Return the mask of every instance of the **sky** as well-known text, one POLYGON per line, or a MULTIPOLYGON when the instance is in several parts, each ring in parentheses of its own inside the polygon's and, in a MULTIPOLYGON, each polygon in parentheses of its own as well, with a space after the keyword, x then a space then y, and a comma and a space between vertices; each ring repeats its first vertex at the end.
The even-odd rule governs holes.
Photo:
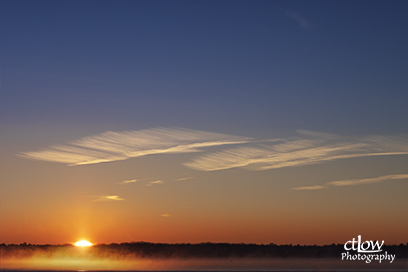
POLYGON ((406 243, 408 239, 407 193, 408 185, 408 40, 405 33, 408 26, 408 1, 18 1, 1 0, 0 5, 1 85, 0 98, 0 243, 64 244, 86 239, 94 243, 115 243, 137 241, 176 243, 223 242, 237 243, 316 244, 343 243, 360 235, 365 239, 384 240, 386 244, 406 243))

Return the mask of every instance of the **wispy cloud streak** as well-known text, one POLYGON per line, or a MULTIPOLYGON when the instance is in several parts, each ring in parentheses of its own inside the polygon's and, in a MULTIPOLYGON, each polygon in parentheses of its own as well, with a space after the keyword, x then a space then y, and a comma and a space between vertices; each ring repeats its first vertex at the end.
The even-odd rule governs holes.
POLYGON ((92 202, 98 202, 115 201, 122 201, 126 199, 120 197, 116 195, 112 195, 110 196, 101 196, 96 199, 92 200, 92 202))
POLYGON ((194 177, 184 177, 176 179, 176 181, 182 181, 194 179, 194 177))
POLYGON ((152 181, 146 184, 146 186, 151 186, 160 184, 164 184, 165 183, 161 180, 155 180, 157 181, 152 181))
POLYGON ((376 183, 388 180, 403 179, 408 179, 408 174, 400 174, 398 175, 387 175, 374 178, 360 179, 356 179, 344 180, 328 182, 327 184, 329 185, 336 186, 348 186, 365 184, 376 183))
MULTIPOLYGON (((190 168, 202 171, 212 171, 243 167, 253 170, 263 170, 302 166, 327 162, 335 160, 362 157, 398 155, 408 154, 408 137, 382 136, 356 137, 347 137, 324 133, 303 130, 297 132, 301 135, 297 137, 278 139, 267 139, 260 141, 255 141, 250 138, 195 130, 181 129, 158 128, 135 131, 111 132, 111 131, 83 138, 67 144, 52 146, 43 150, 31 152, 27 152, 20 154, 26 158, 64 163, 71 165, 80 165, 114 161, 154 154, 198 152, 203 151, 205 147, 231 145, 235 145, 236 147, 202 155, 183 164, 190 168)), ((123 184, 135 181, 122 181, 123 184)))
POLYGON ((328 182, 324 185, 317 185, 300 187, 292 188, 292 190, 317 190, 327 188, 331 186, 350 186, 368 184, 377 183, 389 180, 408 179, 408 174, 396 174, 394 175, 387 175, 373 178, 359 179, 353 179, 343 180, 328 182))
POLYGON ((294 190, 318 190, 323 189, 326 187, 319 185, 315 185, 313 186, 307 186, 301 187, 291 188, 294 190))
POLYGON ((135 179, 132 179, 134 180, 125 180, 118 183, 121 184, 125 184, 134 183, 139 180, 135 179))
POLYGON ((309 30, 311 28, 311 24, 303 18, 296 13, 294 12, 289 12, 291 13, 287 13, 287 17, 288 16, 293 19, 297 22, 299 23, 300 27, 301 27, 306 30, 309 30))
POLYGON ((341 159, 364 157, 408 154, 408 138, 381 136, 359 137, 342 137, 335 135, 305 131, 300 131, 301 137, 289 139, 283 139, 269 143, 261 144, 251 143, 251 145, 242 146, 204 155, 185 163, 186 166, 196 170, 207 171, 213 171, 241 167, 246 167, 252 170, 263 170, 301 166, 320 163, 341 159))
POLYGON ((55 145, 43 150, 31 152, 25 152, 20 155, 26 158, 77 165, 92 164, 122 160, 130 158, 154 154, 198 152, 204 147, 243 143, 249 142, 250 138, 236 136, 224 134, 185 129, 156 128, 136 131, 110 132, 110 131, 84 138, 64 145, 55 145))

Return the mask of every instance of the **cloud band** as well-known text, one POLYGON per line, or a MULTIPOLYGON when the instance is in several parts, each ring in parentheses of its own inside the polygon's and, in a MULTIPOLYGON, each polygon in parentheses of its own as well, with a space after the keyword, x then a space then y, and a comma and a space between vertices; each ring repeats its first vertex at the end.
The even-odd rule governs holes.
POLYGON ((157 128, 134 131, 113 132, 109 131, 99 134, 83 138, 79 140, 63 145, 55 145, 43 150, 31 152, 25 152, 20 154, 21 156, 32 159, 77 165, 92 164, 122 160, 130 158, 154 154, 198 152, 204 147, 243 143, 247 142, 250 138, 236 136, 224 134, 207 132, 195 130, 182 129, 157 128))

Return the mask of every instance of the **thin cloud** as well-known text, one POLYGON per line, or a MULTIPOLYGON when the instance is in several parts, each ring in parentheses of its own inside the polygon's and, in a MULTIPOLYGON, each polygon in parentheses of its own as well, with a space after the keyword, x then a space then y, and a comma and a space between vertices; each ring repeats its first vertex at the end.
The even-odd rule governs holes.
POLYGON ((157 181, 152 181, 146 184, 146 186, 151 186, 160 184, 164 184, 165 183, 161 180, 155 180, 157 181))
POLYGON ((194 179, 194 177, 184 177, 176 179, 176 181, 183 181, 187 180, 194 179))
POLYGON ((92 164, 122 160, 130 158, 154 154, 173 153, 199 152, 205 147, 244 143, 248 142, 251 138, 195 130, 185 129, 155 128, 136 131, 131 131, 113 132, 109 131, 77 140, 67 144, 51 146, 43 150, 31 152, 24 152, 19 154, 25 158, 77 165, 92 164))
POLYGON ((311 24, 306 20, 302 17, 298 15, 298 14, 294 12, 289 12, 291 13, 286 13, 288 17, 292 18, 294 20, 298 23, 300 27, 306 30, 309 30, 311 28, 311 24))
POLYGON ((353 179, 343 180, 328 182, 324 185, 319 185, 300 187, 292 188, 292 190, 315 190, 327 188, 331 186, 351 186, 367 184, 377 183, 385 181, 403 179, 408 179, 408 174, 397 174, 393 175, 387 175, 373 178, 359 179, 353 179))
POLYGON ((120 197, 117 195, 111 195, 109 196, 101 196, 96 199, 91 201, 92 202, 98 202, 115 201, 122 201, 126 199, 120 197))
POLYGON ((388 180, 404 179, 408 179, 408 174, 400 174, 398 175, 387 175, 374 178, 360 179, 356 179, 344 180, 328 182, 327 184, 329 185, 336 186, 349 186, 365 184, 377 183, 388 180))
POLYGON ((291 188, 294 190, 319 190, 324 188, 324 186, 316 185, 312 186, 307 186, 301 187, 291 188))
POLYGON ((118 183, 121 184, 125 184, 134 183, 139 180, 135 179, 132 179, 134 180, 125 180, 118 183))
POLYGON ((255 171, 263 170, 302 166, 327 162, 335 160, 362 157, 400 155, 408 154, 408 142, 407 138, 388 136, 353 137, 343 137, 330 134, 319 133, 304 131, 300 131, 301 137, 284 139, 260 145, 255 142, 242 146, 204 155, 183 164, 195 170, 206 171, 215 171, 241 167, 245 167, 255 171))
POLYGON ((161 217, 170 217, 173 215, 166 213, 162 214, 161 213, 161 217))
MULTIPOLYGON (((238 147, 205 154, 183 164, 190 168, 202 171, 213 171, 244 167, 256 171, 289 167, 295 167, 323 163, 335 160, 362 157, 398 155, 408 154, 408 138, 391 136, 347 137, 325 133, 302 130, 298 132, 300 136, 283 139, 252 140, 250 138, 195 130, 159 128, 136 131, 108 132, 83 138, 65 145, 57 145, 41 151, 21 153, 21 155, 28 158, 56 162, 61 162, 73 165, 90 164, 120 160, 154 154, 196 152, 203 151, 203 147, 233 145, 238 147)), ((134 181, 123 181, 123 185, 134 181)), ((153 182, 147 186, 153 186, 153 182)))

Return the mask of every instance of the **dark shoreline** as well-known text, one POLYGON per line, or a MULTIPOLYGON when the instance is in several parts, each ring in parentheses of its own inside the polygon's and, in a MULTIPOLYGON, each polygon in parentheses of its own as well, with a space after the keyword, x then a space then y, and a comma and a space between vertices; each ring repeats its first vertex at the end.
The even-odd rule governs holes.
MULTIPOLYGON (((262 244, 206 243, 192 244, 188 243, 178 244, 139 242, 124 243, 100 244, 86 248, 86 253, 100 257, 106 257, 116 255, 126 258, 132 257, 145 258, 185 258, 189 259, 226 258, 311 258, 317 259, 324 258, 338 258, 345 252, 343 244, 320 245, 277 245, 272 243, 266 245, 262 244)), ((5 258, 18 256, 24 258, 30 257, 36 254, 52 255, 56 252, 65 252, 70 255, 85 254, 81 249, 78 254, 78 248, 70 244, 58 245, 38 245, 22 243, 23 244, 0 244, 1 257, 5 258)), ((408 243, 397 245, 382 245, 382 251, 391 254, 395 254, 398 259, 408 259, 408 243)))

